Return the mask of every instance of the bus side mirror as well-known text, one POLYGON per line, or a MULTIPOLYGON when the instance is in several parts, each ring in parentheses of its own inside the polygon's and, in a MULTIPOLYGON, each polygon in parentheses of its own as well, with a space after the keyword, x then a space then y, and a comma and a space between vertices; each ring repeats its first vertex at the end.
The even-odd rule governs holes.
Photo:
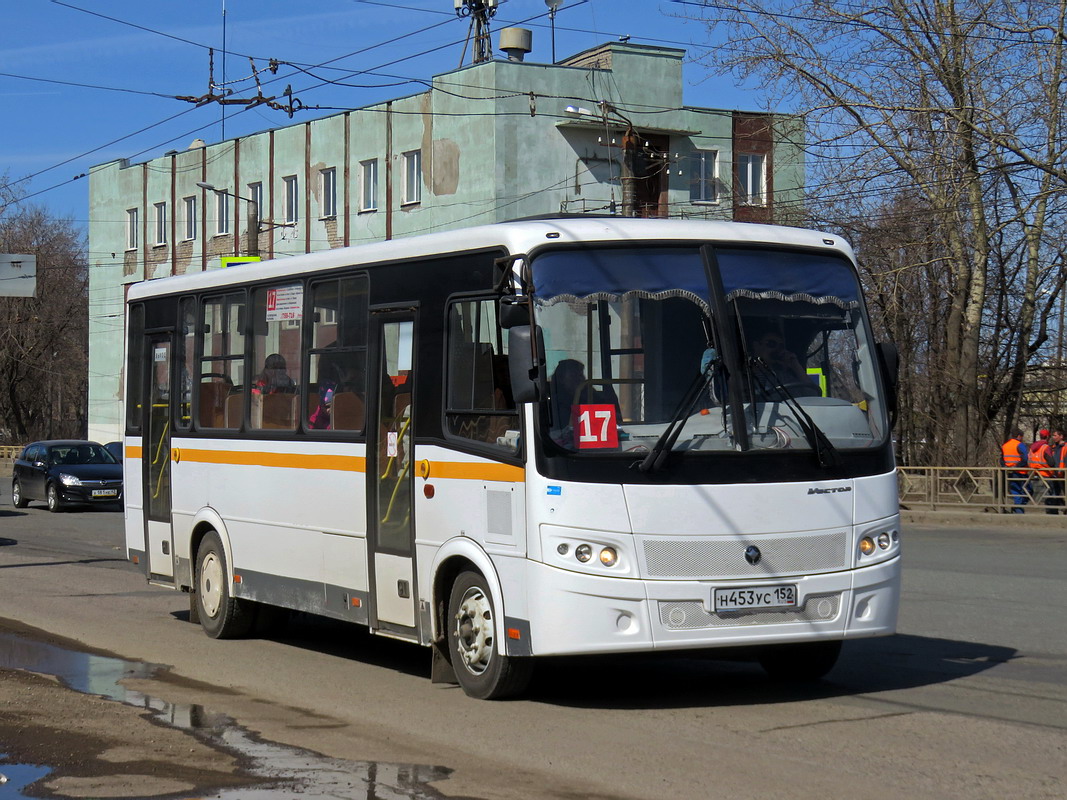
POLYGON ((891 343, 880 343, 876 345, 879 363, 887 392, 886 405, 890 418, 890 427, 895 426, 897 414, 897 401, 899 381, 899 352, 897 346, 891 343))
POLYGON ((539 328, 527 324, 511 327, 508 332, 508 356, 509 372, 513 397, 516 403, 534 402, 544 395, 542 388, 544 381, 542 366, 544 362, 544 350, 543 339, 539 328))
POLYGON ((498 315, 501 328, 507 330, 520 326, 529 326, 531 321, 529 307, 526 300, 513 297, 502 297, 499 301, 498 315))

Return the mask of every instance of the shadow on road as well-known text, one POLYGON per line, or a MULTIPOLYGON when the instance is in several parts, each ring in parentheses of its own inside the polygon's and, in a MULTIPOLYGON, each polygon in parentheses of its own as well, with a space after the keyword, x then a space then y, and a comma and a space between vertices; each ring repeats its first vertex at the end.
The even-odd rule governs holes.
POLYGON ((971 676, 1018 657, 1016 649, 992 645, 901 634, 891 637, 847 642, 837 665, 822 682, 792 684, 769 680, 758 665, 740 654, 726 661, 722 652, 704 651, 690 654, 652 655, 547 659, 539 667, 529 698, 550 704, 576 707, 665 709, 683 707, 747 705, 794 702, 905 689, 933 685, 971 676))
POLYGON ((18 541, 16 540, 0 537, 0 547, 5 546, 17 545, 18 541))
POLYGON ((28 515, 23 511, 18 511, 6 509, 0 509, 0 518, 15 517, 20 517, 28 515))
MULTIPOLYGON (((771 681, 752 658, 751 651, 708 650, 653 654, 539 658, 534 680, 524 699, 548 704, 581 708, 630 709, 656 709, 784 703, 897 690, 940 684, 974 675, 1019 657, 1018 651, 1009 647, 902 634, 890 637, 846 642, 837 665, 823 681, 801 684, 771 681)), ((429 679, 431 652, 421 646, 371 635, 365 627, 305 614, 295 614, 284 630, 262 637, 294 647, 361 662, 429 679)), ((188 611, 173 612, 176 619, 188 620, 188 611)))

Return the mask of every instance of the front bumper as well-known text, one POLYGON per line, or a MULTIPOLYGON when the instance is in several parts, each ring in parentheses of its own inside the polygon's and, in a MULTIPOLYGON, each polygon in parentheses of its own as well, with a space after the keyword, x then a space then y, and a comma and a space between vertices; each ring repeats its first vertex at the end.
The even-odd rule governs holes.
POLYGON ((66 486, 59 484, 59 495, 64 503, 79 504, 104 504, 119 503, 123 500, 121 487, 116 490, 106 489, 102 490, 97 487, 66 486), (93 491, 115 491, 115 494, 108 496, 94 496, 93 491))
POLYGON ((820 575, 754 581, 657 581, 589 576, 530 561, 527 600, 531 625, 532 655, 552 655, 747 646, 827 639, 859 638, 889 635, 895 633, 900 593, 900 557, 868 567, 820 575), (798 604, 796 609, 714 613, 712 598, 714 589, 757 585, 797 584, 798 604))

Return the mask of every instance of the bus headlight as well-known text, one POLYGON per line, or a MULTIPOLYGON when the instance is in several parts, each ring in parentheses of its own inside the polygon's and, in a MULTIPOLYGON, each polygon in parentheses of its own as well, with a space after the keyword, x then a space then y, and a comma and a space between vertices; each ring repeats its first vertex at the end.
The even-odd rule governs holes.
POLYGON ((60 474, 59 478, 62 484, 66 486, 80 486, 81 482, 78 477, 68 474, 60 474))
POLYGON ((871 555, 875 550, 875 542, 873 538, 869 536, 864 536, 859 543, 860 552, 864 555, 871 555))
POLYGON ((889 532, 883 532, 878 536, 877 541, 879 547, 883 550, 888 549, 891 545, 891 538, 889 532))
POLYGON ((599 557, 601 562, 604 566, 611 567, 617 563, 618 559, 617 551, 611 547, 606 547, 601 550, 599 557))
POLYGON ((592 558, 592 547, 587 544, 582 544, 575 548, 575 556, 579 562, 586 563, 592 558))

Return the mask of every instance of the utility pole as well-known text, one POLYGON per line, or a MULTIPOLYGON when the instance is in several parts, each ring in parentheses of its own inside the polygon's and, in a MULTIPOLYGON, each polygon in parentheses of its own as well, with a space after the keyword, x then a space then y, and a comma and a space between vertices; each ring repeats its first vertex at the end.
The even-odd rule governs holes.
POLYGON ((635 167, 637 144, 637 136, 632 127, 628 127, 622 136, 622 159, 620 176, 622 199, 622 217, 634 217, 636 205, 635 167))

